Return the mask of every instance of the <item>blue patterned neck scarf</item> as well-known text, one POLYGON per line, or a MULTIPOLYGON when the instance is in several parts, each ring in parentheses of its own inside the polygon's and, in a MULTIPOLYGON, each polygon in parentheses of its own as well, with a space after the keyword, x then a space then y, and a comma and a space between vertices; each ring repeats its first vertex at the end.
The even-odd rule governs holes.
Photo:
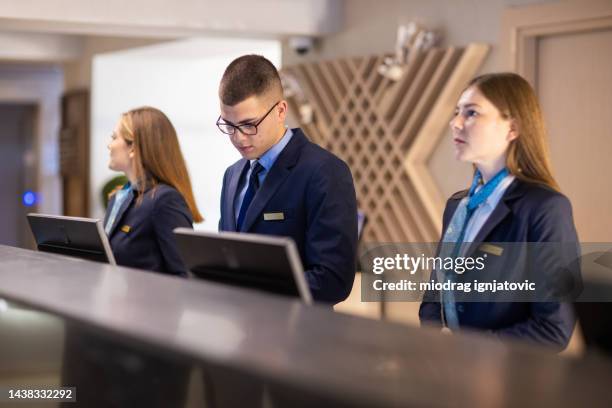
MULTIPOLYGON (((477 187, 483 183, 482 175, 479 170, 476 170, 472 184, 466 197, 462 199, 454 213, 450 223, 445 232, 442 241, 439 257, 443 258, 450 257, 456 258, 459 254, 465 235, 468 223, 477 208, 490 196, 500 183, 510 172, 505 168, 500 171, 477 191, 477 187), (454 243, 454 245, 448 245, 448 243, 454 243)), ((459 330, 459 321, 453 291, 442 291, 442 299, 444 315, 444 320, 447 327, 452 330, 459 330)), ((455 282, 457 275, 456 271, 449 270, 445 271, 436 271, 436 275, 439 281, 446 281, 455 282)))
POLYGON ((132 189, 132 185, 130 183, 126 183, 120 190, 115 193, 115 200, 106 224, 105 229, 106 234, 109 235, 116 220, 119 210, 124 202, 128 197, 129 194, 132 189))

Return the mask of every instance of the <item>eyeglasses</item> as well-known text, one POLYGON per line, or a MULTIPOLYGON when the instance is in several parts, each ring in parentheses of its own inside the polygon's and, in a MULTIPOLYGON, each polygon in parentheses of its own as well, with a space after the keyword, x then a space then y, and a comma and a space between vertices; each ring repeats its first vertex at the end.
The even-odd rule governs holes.
POLYGON ((237 129, 239 131, 244 135, 253 135, 257 134, 257 128, 259 125, 272 111, 280 102, 279 100, 272 106, 264 116, 255 123, 248 123, 240 125, 236 125, 223 121, 220 115, 216 123, 216 124, 222 133, 230 135, 234 135, 237 129))

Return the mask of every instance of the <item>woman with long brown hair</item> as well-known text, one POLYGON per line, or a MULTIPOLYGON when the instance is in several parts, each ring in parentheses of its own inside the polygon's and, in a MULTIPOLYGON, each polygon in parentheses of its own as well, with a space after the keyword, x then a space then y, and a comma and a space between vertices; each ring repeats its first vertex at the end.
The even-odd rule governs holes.
MULTIPOLYGON (((474 175, 470 189, 455 193, 448 201, 443 215, 443 232, 439 248, 439 256, 482 256, 490 265, 501 265, 493 282, 536 280, 535 285, 554 286, 564 278, 553 273, 565 270, 579 256, 578 241, 569 200, 560 192, 551 170, 542 113, 533 89, 525 79, 514 73, 485 74, 472 80, 459 98, 455 114, 450 124, 457 159, 474 165, 474 175), (532 245, 518 256, 515 249, 490 243, 518 243, 532 245), (550 242, 558 245, 556 250, 551 250, 550 242)), ((439 292, 426 292, 419 314, 422 322, 437 324, 453 332, 465 327, 481 329, 500 337, 518 338, 565 349, 573 330, 575 320, 570 305, 542 290, 523 296, 500 292, 486 301, 458 301, 456 292, 445 289, 439 292), (530 297, 531 301, 516 300, 530 297)), ((467 272, 447 271, 434 271, 432 279, 461 283, 491 280, 492 268, 467 272)))
POLYGON ((111 137, 111 141, 108 146, 110 153, 109 169, 124 172, 129 181, 125 186, 113 194, 106 213, 104 223, 116 261, 121 265, 181 276, 188 275, 179 256, 172 231, 178 227, 192 228, 192 223, 204 221, 195 203, 189 176, 174 127, 164 113, 152 107, 141 107, 122 114, 111 137))

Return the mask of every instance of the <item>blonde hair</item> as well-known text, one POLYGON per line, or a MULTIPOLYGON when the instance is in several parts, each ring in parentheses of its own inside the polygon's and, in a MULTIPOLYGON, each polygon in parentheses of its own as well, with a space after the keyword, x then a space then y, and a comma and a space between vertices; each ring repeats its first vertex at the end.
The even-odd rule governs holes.
POLYGON ((558 191, 559 187, 552 174, 549 151, 546 140, 546 132, 542 112, 534 91, 530 84, 518 74, 512 73, 494 73, 478 76, 470 81, 467 88, 474 86, 498 109, 503 118, 513 120, 518 134, 517 138, 511 141, 507 152, 506 165, 509 170, 516 178, 528 182, 542 184, 558 191))
MULTIPOLYGON (((164 183, 173 187, 183 196, 192 215, 194 222, 198 223, 204 220, 196 205, 189 176, 179 144, 176 132, 172 124, 165 114, 156 108, 144 106, 129 111, 121 115, 120 128, 121 136, 130 144, 134 145, 134 173, 139 189, 143 191, 160 183, 164 183)), ((142 196, 137 199, 141 202, 142 196)))

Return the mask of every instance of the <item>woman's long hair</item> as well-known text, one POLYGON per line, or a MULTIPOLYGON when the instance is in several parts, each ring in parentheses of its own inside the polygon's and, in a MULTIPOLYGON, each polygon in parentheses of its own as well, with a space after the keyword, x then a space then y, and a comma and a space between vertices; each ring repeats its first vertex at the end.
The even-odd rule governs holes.
POLYGON ((503 118, 513 120, 519 137, 510 142, 507 153, 506 164, 511 174, 519 179, 527 182, 543 184, 555 190, 560 190, 558 185, 552 174, 550 159, 546 138, 546 132, 542 112, 534 91, 528 82, 518 74, 512 73, 495 73, 479 76, 470 81, 467 88, 474 86, 499 110, 503 118))
POLYGON ((164 183, 173 187, 184 197, 195 223, 202 222, 203 218, 196 205, 189 176, 179 144, 176 132, 172 124, 165 114, 157 109, 146 106, 130 110, 122 115, 120 131, 123 138, 134 147, 134 172, 139 190, 144 192, 149 188, 154 187, 159 183, 164 183))

